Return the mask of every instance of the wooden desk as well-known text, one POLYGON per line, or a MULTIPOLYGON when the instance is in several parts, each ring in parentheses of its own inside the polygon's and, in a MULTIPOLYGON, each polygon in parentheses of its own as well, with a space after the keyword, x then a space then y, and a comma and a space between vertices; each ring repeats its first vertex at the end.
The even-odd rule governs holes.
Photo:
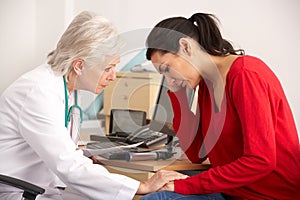
MULTIPOLYGON (((167 170, 206 170, 210 168, 210 165, 208 161, 204 163, 200 164, 191 163, 184 155, 180 160, 173 158, 166 160, 158 160, 138 161, 134 161, 112 160, 108 160, 99 156, 96 156, 98 164, 104 165, 109 172, 114 173, 125 175, 139 181, 145 181, 149 179, 156 172, 162 169, 167 170)), ((138 200, 144 195, 135 195, 133 200, 138 200)))
MULTIPOLYGON (((162 169, 167 170, 173 170, 177 171, 182 170, 206 170, 210 168, 210 164, 209 161, 205 161, 204 163, 200 164, 191 163, 186 157, 184 153, 180 159, 173 158, 166 160, 157 160, 135 161, 113 160, 109 160, 99 156, 95 156, 96 159, 93 159, 94 163, 103 165, 108 171, 112 173, 121 174, 134 179, 142 182, 148 180, 156 172, 162 169)), ((135 195, 132 200, 139 200, 144 195, 135 195)))
POLYGON ((166 160, 156 160, 138 161, 134 161, 112 160, 108 160, 97 155, 98 164, 104 165, 109 171, 113 173, 117 173, 125 175, 131 177, 140 181, 144 181, 148 179, 156 172, 162 169, 167 170, 173 170, 177 171, 182 170, 206 170, 210 168, 210 164, 208 162, 200 164, 191 163, 188 159, 184 158, 180 160, 173 158, 166 160))
POLYGON ((136 161, 112 160, 108 160, 99 156, 96 157, 100 164, 107 166, 121 167, 124 168, 138 170, 155 172, 162 169, 169 170, 206 170, 211 166, 207 163, 203 164, 198 164, 192 163, 187 159, 175 160, 177 159, 173 158, 166 160, 156 160, 136 161))

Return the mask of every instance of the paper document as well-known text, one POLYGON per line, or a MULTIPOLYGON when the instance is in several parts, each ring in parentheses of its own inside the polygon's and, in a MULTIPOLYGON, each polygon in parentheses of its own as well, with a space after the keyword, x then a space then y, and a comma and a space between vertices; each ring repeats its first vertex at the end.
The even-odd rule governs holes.
POLYGON ((136 147, 142 144, 144 142, 139 142, 139 143, 127 145, 123 145, 111 147, 98 149, 82 149, 84 153, 84 155, 88 157, 104 154, 104 153, 113 152, 117 151, 124 150, 136 147))

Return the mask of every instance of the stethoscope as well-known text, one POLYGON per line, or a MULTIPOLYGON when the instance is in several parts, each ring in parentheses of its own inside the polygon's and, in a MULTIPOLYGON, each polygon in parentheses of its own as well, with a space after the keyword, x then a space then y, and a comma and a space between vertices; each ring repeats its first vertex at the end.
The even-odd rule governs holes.
POLYGON ((74 90, 75 104, 70 107, 70 110, 68 107, 68 96, 67 85, 66 80, 64 75, 63 77, 64 85, 65 101, 65 127, 67 128, 71 118, 71 114, 73 109, 76 108, 79 110, 80 114, 80 122, 81 124, 83 119, 82 114, 82 110, 80 106, 78 104, 78 97, 77 90, 74 90))

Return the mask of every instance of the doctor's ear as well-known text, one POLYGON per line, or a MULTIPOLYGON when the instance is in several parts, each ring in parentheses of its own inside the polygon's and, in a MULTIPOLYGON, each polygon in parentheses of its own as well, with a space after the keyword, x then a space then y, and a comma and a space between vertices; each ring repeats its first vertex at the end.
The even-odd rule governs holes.
POLYGON ((188 38, 180 38, 179 41, 179 45, 180 47, 179 52, 180 52, 189 56, 191 55, 191 48, 192 50, 191 45, 191 40, 190 42, 188 38))
POLYGON ((74 71, 77 75, 81 75, 83 73, 81 72, 83 69, 83 62, 85 62, 81 59, 77 59, 73 61, 72 66, 74 71))

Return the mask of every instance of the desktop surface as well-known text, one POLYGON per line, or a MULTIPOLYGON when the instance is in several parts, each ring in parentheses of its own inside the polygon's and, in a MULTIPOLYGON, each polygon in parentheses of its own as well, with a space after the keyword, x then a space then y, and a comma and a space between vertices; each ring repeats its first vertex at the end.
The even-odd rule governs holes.
POLYGON ((181 159, 179 160, 174 157, 167 160, 156 160, 134 161, 130 161, 130 162, 122 160, 109 160, 104 158, 100 156, 96 156, 97 161, 99 162, 98 164, 106 165, 112 167, 119 167, 129 169, 139 170, 151 172, 156 172, 162 169, 169 170, 177 170, 206 170, 210 168, 210 166, 209 162, 201 163, 202 164, 196 163, 191 163, 187 158, 181 159))

